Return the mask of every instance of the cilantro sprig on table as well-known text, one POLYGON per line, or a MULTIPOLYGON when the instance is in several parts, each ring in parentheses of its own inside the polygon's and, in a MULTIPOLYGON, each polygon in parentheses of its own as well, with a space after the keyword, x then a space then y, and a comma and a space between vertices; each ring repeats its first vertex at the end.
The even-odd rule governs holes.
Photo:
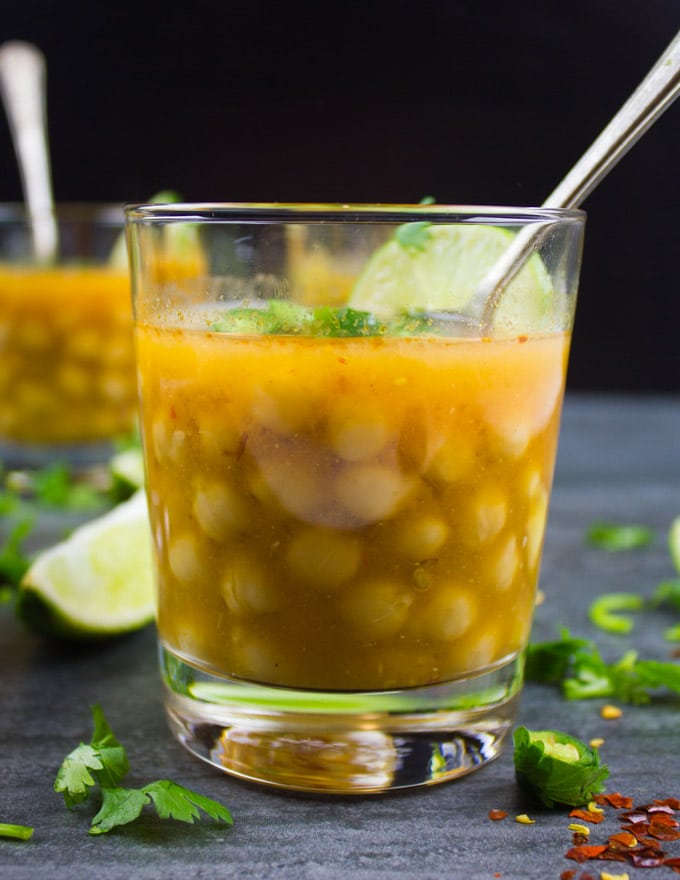
POLYGON ((71 809, 88 798, 92 790, 98 788, 101 795, 101 807, 91 821, 90 834, 101 834, 134 821, 140 816, 145 806, 153 806, 161 819, 171 818, 192 824, 195 819, 201 819, 201 810, 220 824, 232 825, 233 821, 229 810, 219 803, 169 780, 158 780, 137 788, 126 788, 118 785, 129 771, 129 762, 125 749, 117 739, 108 723, 100 706, 95 704, 92 709, 94 730, 90 743, 80 743, 63 761, 54 783, 55 791, 63 794, 66 806, 71 809))
POLYGON ((680 664, 670 661, 640 660, 636 651, 629 650, 613 663, 606 662, 593 640, 572 637, 567 629, 562 629, 560 637, 556 640, 530 644, 527 649, 525 675, 527 681, 558 685, 567 699, 614 698, 626 703, 641 704, 650 702, 653 692, 664 688, 680 696, 680 664))

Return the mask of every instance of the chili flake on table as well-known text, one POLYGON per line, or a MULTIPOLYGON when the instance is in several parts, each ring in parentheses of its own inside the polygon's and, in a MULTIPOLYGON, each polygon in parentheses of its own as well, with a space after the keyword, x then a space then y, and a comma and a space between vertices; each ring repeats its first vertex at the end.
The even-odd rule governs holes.
MULTIPOLYGON (((581 864, 593 860, 614 861, 642 868, 667 867, 680 874, 680 856, 668 855, 660 844, 680 840, 680 821, 674 817, 680 809, 680 799, 672 797, 657 799, 647 804, 635 805, 632 798, 616 793, 596 795, 594 805, 589 805, 589 810, 572 810, 569 815, 598 825, 604 818, 604 810, 596 811, 600 808, 609 807, 618 810, 619 831, 608 836, 605 843, 593 844, 571 824, 569 828, 574 831, 573 842, 565 857, 581 864)), ((570 869, 561 873, 561 880, 585 880, 592 876, 587 871, 578 875, 577 869, 570 869)))

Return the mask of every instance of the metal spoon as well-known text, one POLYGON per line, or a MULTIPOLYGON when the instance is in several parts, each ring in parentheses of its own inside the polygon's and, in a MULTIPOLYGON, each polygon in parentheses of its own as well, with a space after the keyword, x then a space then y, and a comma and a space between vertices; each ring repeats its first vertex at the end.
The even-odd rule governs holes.
MULTIPOLYGON (((680 94, 680 30, 645 78, 597 138, 543 203, 546 208, 577 208, 607 174, 680 94)), ((551 223, 526 226, 519 232, 507 250, 481 281, 470 303, 471 318, 485 330, 490 328, 496 308, 504 290, 528 257, 537 240, 549 230, 551 223)))
POLYGON ((27 212, 32 231, 35 261, 43 263, 54 261, 58 250, 58 234, 54 213, 47 137, 45 84, 46 68, 44 56, 34 45, 22 41, 10 41, 0 46, 0 91, 5 107, 19 167, 27 212))

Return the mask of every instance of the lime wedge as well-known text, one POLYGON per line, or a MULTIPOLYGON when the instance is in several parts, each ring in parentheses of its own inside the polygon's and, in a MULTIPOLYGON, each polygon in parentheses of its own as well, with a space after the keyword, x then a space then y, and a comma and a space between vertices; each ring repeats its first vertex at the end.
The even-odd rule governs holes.
POLYGON ((669 531, 669 545, 670 555, 677 572, 680 573, 680 515, 672 521, 669 531))
POLYGON ((128 500, 99 517, 80 526, 64 541, 42 552, 34 561, 22 580, 17 597, 18 615, 33 629, 43 634, 66 638, 92 639, 129 632, 150 623, 154 616, 155 605, 151 537, 146 500, 143 490, 139 490, 128 500))
MULTIPOLYGON (((381 247, 372 255, 356 283, 348 303, 353 308, 372 312, 382 319, 388 319, 401 312, 454 313, 463 314, 477 287, 487 272, 507 249, 513 238, 513 233, 501 227, 464 225, 430 225, 418 231, 417 244, 408 245, 408 236, 396 236, 381 247)), ((553 291, 549 275, 540 257, 535 253, 525 264, 505 290, 495 316, 494 326, 516 332, 544 329, 552 311, 553 291)))

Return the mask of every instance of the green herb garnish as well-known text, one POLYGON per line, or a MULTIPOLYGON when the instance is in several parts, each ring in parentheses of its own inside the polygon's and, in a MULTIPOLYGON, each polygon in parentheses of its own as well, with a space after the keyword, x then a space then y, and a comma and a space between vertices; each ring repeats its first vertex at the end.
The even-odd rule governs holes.
POLYGON ((29 567, 30 561, 23 549, 23 544, 33 527, 33 520, 26 519, 18 522, 13 527, 4 543, 0 545, 0 584, 16 587, 29 567))
POLYGON ((102 506, 102 495, 101 491, 85 483, 78 482, 74 479, 71 469, 63 463, 56 463, 35 473, 32 486, 37 502, 45 506, 71 510, 86 511, 95 510, 102 506))
POLYGON ((54 785, 55 791, 63 794, 66 806, 70 809, 87 799, 92 788, 99 787, 102 799, 101 807, 91 821, 90 834, 106 833, 115 827, 127 824, 137 819, 146 805, 152 805, 161 819, 171 818, 189 823, 199 818, 201 810, 220 823, 231 825, 233 821, 230 812, 216 801, 207 798, 169 780, 158 780, 136 789, 122 788, 119 783, 129 770, 129 763, 125 750, 113 733, 100 707, 96 705, 92 708, 94 731, 89 744, 82 743, 65 758, 58 772, 54 785))
POLYGON ((526 680, 559 685, 566 699, 613 698, 631 704, 649 703, 653 691, 665 688, 674 693, 680 694, 680 664, 668 661, 638 660, 637 651, 628 651, 614 663, 606 663, 594 642, 583 639, 573 639, 567 631, 563 629, 561 638, 554 641, 528 645, 525 673, 526 680), (549 677, 541 671, 544 665, 553 671, 549 677))
POLYGON ((552 807, 558 804, 580 806, 588 803, 594 795, 604 790, 603 781, 610 775, 606 765, 601 764, 597 752, 578 739, 563 732, 553 730, 533 731, 520 726, 514 733, 514 762, 518 783, 537 796, 545 806, 552 807))
POLYGON ((269 300, 261 307, 239 307, 226 310, 209 327, 209 331, 239 335, 279 335, 348 338, 387 336, 410 336, 436 334, 438 330, 435 319, 429 314, 405 311, 386 321, 381 321, 372 312, 346 307, 319 306, 312 308, 282 300, 269 300))
POLYGON ((225 332, 239 334, 296 335, 309 335, 317 337, 354 337, 382 335, 386 329, 371 313, 345 307, 340 308, 321 306, 312 309, 290 302, 275 300, 269 300, 264 308, 237 308, 226 311, 210 328, 213 332, 225 332))
POLYGON ((653 542, 655 536, 653 530, 643 525, 631 524, 618 524, 602 522, 598 522, 591 525, 586 534, 586 540, 591 546, 613 552, 629 550, 647 547, 653 542))
POLYGON ((396 229, 394 237, 396 241, 403 247, 407 249, 412 248, 418 250, 424 250, 430 237, 430 231, 431 223, 427 221, 418 221, 404 224, 396 229))
MULTIPOLYGON (((394 233, 394 239, 405 249, 425 250, 428 241, 430 237, 430 231, 431 223, 428 221, 416 221, 399 226, 394 233)), ((431 196, 427 196, 420 200, 419 204, 423 206, 434 204, 436 200, 431 196)))
POLYGON ((33 827, 15 824, 0 823, 0 837, 10 838, 24 841, 29 840, 32 836, 34 831, 33 827))

